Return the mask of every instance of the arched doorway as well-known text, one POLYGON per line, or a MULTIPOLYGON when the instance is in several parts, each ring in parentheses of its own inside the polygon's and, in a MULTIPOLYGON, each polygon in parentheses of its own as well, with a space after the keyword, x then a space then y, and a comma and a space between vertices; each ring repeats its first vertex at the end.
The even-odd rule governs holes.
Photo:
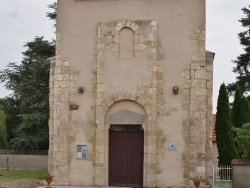
POLYGON ((111 125, 109 131, 109 186, 137 187, 143 187, 143 171, 144 137, 144 131, 141 125, 136 125, 130 124, 128 125, 111 125))
POLYGON ((144 145, 143 152, 143 186, 153 187, 155 184, 155 176, 154 172, 155 168, 155 158, 156 154, 155 145, 155 139, 153 139, 155 132, 154 120, 150 113, 151 120, 148 124, 148 114, 143 106, 139 102, 128 99, 121 99, 113 103, 107 108, 97 110, 97 121, 98 125, 96 129, 96 137, 95 160, 95 186, 109 186, 109 131, 111 125, 142 125, 144 136, 143 134, 144 139, 143 141, 144 145), (149 135, 153 135, 150 138, 149 135), (148 145, 150 140, 150 146, 148 145))

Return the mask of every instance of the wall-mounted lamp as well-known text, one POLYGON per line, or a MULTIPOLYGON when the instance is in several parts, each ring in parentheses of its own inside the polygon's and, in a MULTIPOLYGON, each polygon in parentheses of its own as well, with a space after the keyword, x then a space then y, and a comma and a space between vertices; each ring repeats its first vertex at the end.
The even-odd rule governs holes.
POLYGON ((83 93, 84 91, 84 87, 78 87, 78 91, 79 93, 83 93))
POLYGON ((78 110, 79 106, 80 105, 72 104, 70 106, 70 110, 78 110))
POLYGON ((174 94, 178 94, 179 90, 178 86, 173 86, 173 92, 174 94))

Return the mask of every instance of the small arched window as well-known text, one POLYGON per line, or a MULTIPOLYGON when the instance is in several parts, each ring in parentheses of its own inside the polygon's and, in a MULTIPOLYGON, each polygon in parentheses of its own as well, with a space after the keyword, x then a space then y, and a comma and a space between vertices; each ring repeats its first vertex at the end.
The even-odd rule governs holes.
POLYGON ((120 58, 133 58, 134 46, 134 35, 132 29, 128 28, 123 28, 122 30, 121 28, 120 35, 120 58))

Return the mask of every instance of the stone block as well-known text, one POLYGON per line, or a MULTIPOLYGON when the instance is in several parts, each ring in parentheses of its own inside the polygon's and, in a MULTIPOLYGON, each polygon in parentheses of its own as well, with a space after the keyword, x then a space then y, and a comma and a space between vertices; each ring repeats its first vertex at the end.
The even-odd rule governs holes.
POLYGON ((103 84, 97 84, 97 92, 104 92, 105 90, 105 85, 103 84))
POLYGON ((207 81, 207 88, 212 89, 213 87, 213 81, 211 80, 212 81, 207 81))
POLYGON ((206 70, 196 70, 195 73, 195 79, 206 79, 206 70))
POLYGON ((54 77, 55 82, 56 81, 65 80, 63 79, 64 77, 63 76, 65 75, 61 74, 55 74, 54 77))
POLYGON ((95 186, 97 186, 98 188, 98 186, 102 187, 104 185, 103 178, 103 174, 100 175, 95 177, 95 186))
POLYGON ((200 96, 196 96, 194 99, 194 102, 200 105, 206 105, 207 103, 207 97, 204 95, 198 95, 200 96))
POLYGON ((70 77, 69 78, 69 74, 64 74, 63 77, 64 82, 65 81, 69 81, 70 77))
POLYGON ((60 95, 64 93, 64 88, 54 88, 54 95, 60 95))
MULTIPOLYGON (((54 88, 54 81, 50 81, 49 83, 49 87, 52 88, 54 88)), ((50 91, 54 90, 52 89, 50 89, 50 91)), ((52 92, 50 92, 50 93, 51 93, 52 92)))
POLYGON ((69 61, 63 61, 62 66, 69 66, 69 61))
POLYGON ((190 70, 185 70, 181 75, 182 78, 186 80, 189 80, 191 75, 190 74, 190 70))
POLYGON ((62 61, 60 59, 56 59, 55 62, 55 67, 61 67, 62 65, 62 61))
POLYGON ((193 61, 193 63, 191 65, 191 69, 194 70, 200 70, 201 68, 200 62, 198 61, 193 61))
POLYGON ((143 35, 139 35, 139 43, 145 43, 145 37, 143 35))
POLYGON ((62 73, 62 68, 60 67, 55 67, 54 70, 54 74, 58 74, 62 73))
POLYGON ((138 52, 146 49, 146 45, 144 44, 134 44, 134 50, 138 52))
POLYGON ((54 75, 50 75, 50 79, 48 80, 53 81, 54 81, 54 75))
POLYGON ((62 67, 61 69, 61 73, 65 74, 69 74, 70 72, 70 67, 65 66, 67 67, 62 67))
POLYGON ((140 28, 138 27, 140 26, 136 25, 132 27, 132 23, 131 25, 131 29, 134 31, 138 30, 140 28))
POLYGON ((209 72, 213 72, 213 65, 208 64, 207 67, 207 71, 209 72))
POLYGON ((206 94, 206 89, 204 88, 196 88, 195 91, 195 96, 205 96, 206 94))
POLYGON ((208 96, 210 97, 207 97, 207 105, 212 105, 212 96, 208 96))
POLYGON ((134 43, 137 44, 139 43, 139 35, 134 35, 134 43))
POLYGON ((198 88, 206 88, 207 84, 206 80, 204 79, 195 79, 191 80, 191 87, 198 88))
POLYGON ((77 74, 79 73, 74 73, 70 74, 70 75, 69 79, 70 77, 70 81, 76 81, 77 80, 79 75, 77 74))
POLYGON ((207 96, 212 96, 212 91, 213 93, 212 87, 211 89, 207 89, 207 96))

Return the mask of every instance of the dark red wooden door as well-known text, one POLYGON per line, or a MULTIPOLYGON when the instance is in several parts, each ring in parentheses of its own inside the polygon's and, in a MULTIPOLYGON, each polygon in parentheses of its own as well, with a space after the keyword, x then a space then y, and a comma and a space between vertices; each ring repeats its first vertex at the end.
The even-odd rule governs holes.
POLYGON ((143 187, 143 157, 144 137, 143 130, 119 130, 121 131, 114 130, 110 130, 109 135, 109 186, 137 187, 143 187))
POLYGON ((128 187, 142 187, 143 185, 143 165, 144 141, 144 137, 143 130, 141 131, 134 131, 128 132, 128 140, 127 138, 128 144, 128 187))

